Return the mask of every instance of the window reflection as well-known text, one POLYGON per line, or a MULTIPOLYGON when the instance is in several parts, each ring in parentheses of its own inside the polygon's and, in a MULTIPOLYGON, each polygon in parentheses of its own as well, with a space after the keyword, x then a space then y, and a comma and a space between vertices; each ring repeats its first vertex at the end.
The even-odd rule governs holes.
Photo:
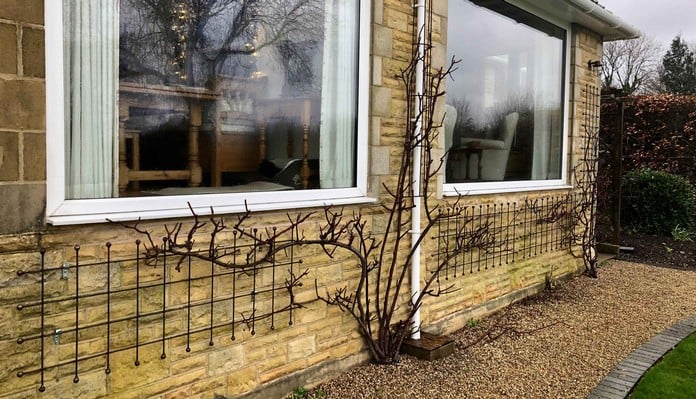
POLYGON ((446 146, 449 151, 446 168, 446 182, 557 179, 561 177, 563 131, 563 99, 565 31, 502 1, 485 1, 485 7, 476 5, 480 1, 451 0, 449 4, 448 25, 448 56, 463 60, 447 84, 447 117, 445 122, 446 146))
POLYGON ((63 0, 66 20, 72 22, 66 32, 66 57, 67 83, 70 87, 66 150, 67 197, 72 198, 99 198, 116 196, 166 195, 350 187, 355 186, 355 123, 357 108, 358 1, 341 0, 167 0, 107 0, 96 7, 88 0, 63 0), (112 70, 118 74, 117 94, 100 88, 88 90, 99 94, 96 99, 86 93, 93 81, 106 88, 115 77, 112 70), (105 25, 118 27, 118 40, 114 40, 105 25), (87 118, 85 110, 88 106, 94 110, 87 118))

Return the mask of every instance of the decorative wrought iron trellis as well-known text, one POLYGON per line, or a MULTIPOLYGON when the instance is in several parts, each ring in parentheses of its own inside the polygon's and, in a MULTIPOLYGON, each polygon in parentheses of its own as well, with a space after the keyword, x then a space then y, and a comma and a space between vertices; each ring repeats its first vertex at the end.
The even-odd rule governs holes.
POLYGON ((573 238, 573 227, 575 223, 574 209, 578 199, 576 194, 570 194, 529 199, 523 202, 497 203, 482 205, 463 206, 450 217, 442 218, 437 227, 437 251, 433 256, 437 257, 439 265, 441 259, 449 259, 447 267, 443 270, 442 277, 446 279, 506 265, 520 260, 532 258, 547 253, 569 248, 573 238))
MULTIPOLYGON (((39 374, 39 391, 45 392, 46 373, 52 369, 68 367, 75 383, 80 381, 81 365, 88 364, 90 368, 101 359, 105 374, 110 374, 112 354, 131 350, 134 367, 141 364, 141 347, 148 345, 160 346, 160 359, 165 359, 172 348, 167 343, 176 338, 185 341, 185 351, 190 353, 193 340, 207 340, 209 346, 213 346, 217 337, 226 335, 234 341, 243 329, 253 336, 262 321, 272 330, 281 324, 293 325, 296 310, 302 306, 295 299, 296 291, 309 270, 301 270, 302 260, 297 257, 292 248, 274 255, 269 262, 256 262, 256 253, 265 252, 263 245, 243 243, 238 234, 232 234, 228 243, 217 246, 215 250, 222 254, 215 259, 219 262, 196 260, 194 249, 186 256, 171 251, 165 238, 159 248, 153 252, 138 240, 128 245, 135 254, 129 257, 113 258, 115 246, 108 242, 104 246, 105 260, 93 260, 82 254, 80 246, 74 246, 71 261, 57 265, 47 264, 47 252, 41 249, 39 266, 17 271, 18 276, 35 275, 40 282, 38 300, 17 305, 17 311, 27 314, 27 322, 16 342, 22 346, 38 340, 39 351, 34 365, 17 373, 18 378, 39 374), (49 345, 72 346, 71 355, 66 358, 48 356, 49 345), (241 266, 224 267, 219 260, 230 257, 228 264, 241 266)), ((296 239, 289 230, 287 240, 296 239)), ((119 245, 118 252, 123 253, 125 245, 119 245)), ((278 240, 267 245, 282 244, 278 240)))
POLYGON ((459 268, 460 274, 477 272, 561 249, 567 249, 575 256, 584 260, 586 274, 596 277, 596 224, 600 90, 596 86, 586 85, 580 89, 582 100, 580 114, 582 123, 577 137, 580 141, 580 152, 576 157, 573 169, 574 190, 565 195, 540 197, 536 199, 527 199, 522 203, 502 203, 470 206, 459 208, 460 212, 452 212, 453 216, 442 218, 437 227, 437 258, 449 260, 443 274, 443 278, 456 277, 459 268))

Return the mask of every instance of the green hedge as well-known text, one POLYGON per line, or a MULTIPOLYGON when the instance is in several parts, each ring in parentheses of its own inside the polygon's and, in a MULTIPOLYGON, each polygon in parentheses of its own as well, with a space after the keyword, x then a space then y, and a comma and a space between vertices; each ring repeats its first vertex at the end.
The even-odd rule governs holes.
POLYGON ((693 186, 686 178, 674 174, 646 169, 639 169, 627 173, 623 180, 622 189, 621 223, 623 228, 627 228, 646 233, 669 235, 677 225, 687 228, 693 228, 696 201, 693 186))

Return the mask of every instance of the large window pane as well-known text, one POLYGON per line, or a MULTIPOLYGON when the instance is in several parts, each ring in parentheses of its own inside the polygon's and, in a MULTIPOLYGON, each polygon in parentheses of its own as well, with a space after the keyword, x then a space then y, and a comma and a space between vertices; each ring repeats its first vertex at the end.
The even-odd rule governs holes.
POLYGON ((355 187, 355 147, 357 103, 358 26, 359 2, 351 0, 178 0, 160 1, 138 0, 64 0, 65 21, 71 21, 65 35, 66 103, 66 198, 93 198, 242 192, 355 187))
POLYGON ((542 180, 560 179, 562 171, 565 31, 526 12, 501 1, 486 1, 450 0, 448 18, 448 54, 462 61, 447 83, 446 147, 450 150, 446 167, 446 179, 447 183, 485 181, 542 180))

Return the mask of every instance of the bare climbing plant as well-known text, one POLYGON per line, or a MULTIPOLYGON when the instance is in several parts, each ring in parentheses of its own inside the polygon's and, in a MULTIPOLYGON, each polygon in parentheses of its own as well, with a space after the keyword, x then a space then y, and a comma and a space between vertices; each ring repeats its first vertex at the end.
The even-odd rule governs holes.
POLYGON ((538 223, 562 223, 562 242, 567 245, 572 255, 583 260, 585 275, 594 278, 598 277, 597 270, 596 233, 598 182, 599 131, 599 90, 595 87, 588 85, 583 90, 584 101, 581 113, 582 117, 581 130, 582 134, 578 136, 581 152, 575 165, 572 170, 575 188, 572 192, 568 193, 563 200, 555 203, 553 207, 545 208, 535 200, 529 200, 526 205, 533 213, 538 214, 538 223))
POLYGON ((598 185, 597 179, 598 173, 599 130, 599 89, 588 84, 584 89, 584 106, 582 111, 583 121, 581 126, 582 154, 577 165, 573 169, 576 187, 576 196, 573 202, 573 218, 574 226, 569 226, 568 230, 572 233, 572 240, 571 251, 575 256, 583 259, 586 275, 594 278, 598 277, 597 268, 596 235, 597 201, 598 185), (573 248, 580 248, 580 253, 575 252, 573 248))
MULTIPOLYGON (((442 168, 444 157, 435 155, 442 119, 436 120, 436 105, 444 97, 443 83, 456 67, 457 63, 454 59, 446 67, 432 71, 427 75, 425 93, 415 94, 414 84, 420 63, 428 59, 431 48, 427 44, 423 53, 414 52, 408 64, 399 76, 405 87, 406 98, 418 98, 419 108, 409 106, 406 114, 399 172, 394 186, 383 185, 386 198, 381 204, 386 222, 380 232, 374 231, 367 217, 358 211, 347 213, 343 209, 329 206, 323 209, 318 227, 311 236, 305 234, 306 222, 314 221, 315 211, 288 216, 282 228, 265 228, 260 231, 253 227, 253 215, 248 209, 229 224, 211 209, 206 221, 190 206, 193 222, 190 228, 181 223, 165 227, 164 247, 152 238, 152 234, 135 223, 122 225, 148 237, 144 241, 148 258, 154 262, 163 249, 178 257, 178 267, 190 258, 208 261, 218 266, 248 271, 255 265, 271 261, 275 255, 292 247, 319 246, 330 259, 347 253, 360 271, 357 281, 345 281, 344 285, 332 291, 319 292, 320 283, 315 281, 316 294, 318 299, 347 313, 354 319, 376 363, 392 363, 397 361, 403 340, 421 326, 414 325, 413 318, 426 296, 439 296, 452 291, 453 287, 441 285, 438 276, 455 255, 476 248, 484 250, 492 246, 493 235, 486 233, 490 223, 477 223, 473 215, 469 216, 454 234, 454 243, 449 256, 440 258, 424 279, 418 295, 409 299, 407 279, 419 246, 441 219, 461 215, 461 208, 454 204, 444 208, 431 198, 433 194, 432 185, 442 168), (411 188, 414 150, 418 147, 422 148, 422 197, 414 198, 411 188), (415 201, 422 201, 424 222, 418 241, 412 246, 410 226, 415 201), (228 232, 251 243, 243 254, 229 252, 219 243, 228 232), (205 250, 195 249, 196 238, 208 231, 210 236, 200 241, 208 243, 205 250)), ((290 293, 307 274, 307 270, 298 275, 291 274, 290 293)))

